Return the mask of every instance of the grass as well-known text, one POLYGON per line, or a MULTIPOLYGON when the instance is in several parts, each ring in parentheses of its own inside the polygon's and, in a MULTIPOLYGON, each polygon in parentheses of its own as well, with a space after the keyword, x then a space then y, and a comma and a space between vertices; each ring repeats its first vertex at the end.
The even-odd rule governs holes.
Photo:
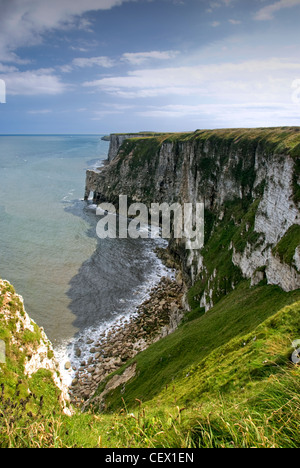
MULTIPOLYGON (((163 133, 150 133, 149 137, 156 138, 162 141, 175 143, 181 141, 196 141, 209 142, 228 149, 232 145, 238 145, 248 152, 253 152, 258 145, 263 145, 264 151, 269 154, 275 153, 280 154, 285 154, 290 153, 295 160, 300 156, 300 127, 263 127, 261 128, 246 128, 202 130, 197 130, 193 132, 163 133)), ((140 140, 144 140, 147 137, 141 136, 140 140)))
MULTIPOLYGON (((149 400, 143 400, 127 397, 131 386, 137 386, 138 380, 144 378, 142 373, 126 387, 127 400, 123 395, 115 409, 110 409, 105 414, 83 415, 90 420, 92 431, 96 439, 97 430, 101 429, 97 444, 102 447, 141 447, 158 448, 163 447, 200 448, 227 447, 235 448, 252 447, 266 448, 277 447, 298 447, 300 442, 298 431, 300 411, 300 368, 290 363, 291 342, 299 333, 300 303, 296 302, 279 310, 264 321, 257 317, 250 333, 235 334, 222 345, 206 351, 206 358, 196 359, 193 365, 187 366, 182 374, 175 376, 149 400)), ((148 379, 155 386, 154 376, 149 368, 148 379)), ((160 344, 167 346, 169 339, 163 339, 160 344)), ((253 288, 260 297, 259 288, 253 288)), ((178 352, 177 360, 183 354, 178 352)), ((171 358, 168 365, 172 366, 171 358)), ((68 430, 70 437, 73 432, 68 430)), ((190 348, 195 345, 192 341, 190 348)))
POLYGON ((59 415, 61 415, 60 407, 58 403, 59 393, 57 387, 53 384, 52 375, 47 371, 41 368, 33 377, 29 382, 24 381, 19 378, 14 387, 14 394, 11 394, 11 388, 7 390, 5 383, 1 382, 0 411, 0 448, 54 448, 59 446, 56 440, 56 434, 59 421, 59 415), (29 384, 29 388, 24 389, 24 384, 29 384), (29 389, 34 389, 35 394, 29 389))
MULTIPOLYGON (((191 367, 204 360, 217 349, 224 345, 234 338, 239 339, 245 334, 250 332, 262 322, 277 312, 282 306, 300 299, 300 291, 285 293, 279 288, 275 286, 259 286, 251 289, 248 282, 242 282, 238 288, 223 299, 210 311, 196 319, 182 325, 176 332, 155 344, 136 357, 138 375, 127 385, 125 394, 121 395, 119 389, 111 393, 106 405, 109 411, 114 410, 122 405, 122 397, 128 407, 136 407, 136 399, 147 401, 152 399, 162 391, 166 385, 172 385, 173 381, 183 377, 190 372, 191 367), (149 379, 151 375, 151 386, 149 386, 149 379)), ((181 403, 186 405, 188 392, 186 392, 186 398, 181 403)))
POLYGON ((194 138, 200 139, 229 141, 233 144, 239 144, 248 149, 256 145, 263 145, 264 151, 270 154, 273 153, 282 154, 290 152, 292 157, 296 158, 299 156, 300 144, 300 131, 299 127, 271 127, 267 128, 256 128, 250 129, 246 128, 236 129, 198 130, 194 135, 194 138))
POLYGON ((135 357, 138 372, 134 378, 126 384, 125 393, 120 394, 120 388, 108 395, 106 412, 99 414, 96 408, 84 413, 77 411, 70 418, 62 414, 58 401, 58 392, 53 383, 49 372, 41 370, 28 379, 15 373, 9 362, 0 368, 1 395, 0 400, 0 447, 58 448, 73 447, 189 448, 204 447, 291 447, 298 446, 300 368, 290 362, 292 340, 300 338, 300 290, 286 293, 274 286, 261 285, 251 289, 245 280, 205 315, 190 317, 176 332, 153 345, 135 357))
POLYGON ((199 418, 198 423, 194 426, 192 439, 198 446, 205 448, 299 448, 300 440, 298 431, 300 402, 299 395, 299 373, 293 372, 284 372, 278 377, 269 379, 268 385, 263 388, 259 396, 252 398, 243 403, 237 403, 227 404, 220 398, 210 406, 208 415, 199 418))
MULTIPOLYGON (((170 440, 166 441, 168 435, 180 447, 299 447, 300 439, 297 429, 300 417, 300 369, 290 362, 292 340, 300 334, 300 301, 280 309, 262 322, 260 317, 256 315, 251 327, 244 325, 244 329, 251 328, 251 333, 232 333, 232 338, 225 340, 225 344, 210 346, 194 362, 169 380, 157 394, 147 401, 146 396, 143 404, 132 395, 129 399, 130 387, 139 385, 139 379, 145 378, 142 373, 126 387, 126 391, 119 404, 124 408, 120 414, 114 413, 115 423, 114 428, 123 442, 146 444, 151 447, 172 446, 170 440), (137 433, 148 426, 154 429, 145 431, 146 436, 137 433), (174 420, 179 424, 174 428, 174 420)), ((147 375, 151 377, 151 384, 157 384, 150 368, 147 375)), ((178 350, 177 360, 181 360, 183 354, 178 350)), ((264 299, 261 295, 257 305, 264 299)), ((254 288, 260 297, 259 288, 254 288)), ((191 341, 190 348, 194 347, 195 343, 191 341)), ((203 340, 203 335, 199 335, 199 341, 203 340)), ((274 302, 279 298, 274 295, 274 302)), ((168 366, 172 366, 171 358, 168 366)), ((167 343, 166 339, 160 343, 167 343)), ((142 362, 137 359, 138 365, 142 362)), ((106 418, 113 417, 107 414, 106 418)))

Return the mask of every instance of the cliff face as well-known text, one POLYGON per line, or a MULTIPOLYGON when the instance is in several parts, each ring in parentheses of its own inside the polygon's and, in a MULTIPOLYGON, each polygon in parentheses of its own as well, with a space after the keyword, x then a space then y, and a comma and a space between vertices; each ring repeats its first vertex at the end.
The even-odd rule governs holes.
POLYGON ((170 241, 170 247, 180 262, 187 279, 193 287, 190 293, 190 301, 198 303, 207 310, 224 294, 235 287, 242 277, 250 279, 253 285, 264 279, 271 284, 276 284, 286 291, 300 288, 300 221, 299 204, 300 198, 299 179, 300 128, 265 129, 197 131, 193 134, 158 135, 154 137, 125 139, 108 165, 99 173, 87 171, 86 192, 94 191, 94 202, 108 201, 117 204, 119 195, 127 195, 129 200, 142 202, 146 204, 168 202, 190 203, 205 202, 205 244, 203 249, 188 251, 177 241, 170 241))
POLYGON ((141 132, 139 133, 117 134, 111 134, 109 139, 110 143, 108 155, 108 161, 112 161, 117 156, 118 152, 124 141, 128 139, 135 138, 149 137, 150 134, 151 136, 151 132, 147 132, 143 133, 141 132))
POLYGON ((110 143, 108 155, 108 161, 112 161, 117 155, 120 147, 125 140, 134 137, 138 136, 137 135, 129 134, 113 134, 111 135, 110 136, 110 143))

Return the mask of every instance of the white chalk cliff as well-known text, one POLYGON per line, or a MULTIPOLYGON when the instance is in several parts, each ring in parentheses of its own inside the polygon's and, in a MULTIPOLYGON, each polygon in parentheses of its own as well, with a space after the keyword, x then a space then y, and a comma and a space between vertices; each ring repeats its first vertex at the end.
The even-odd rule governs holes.
MULTIPOLYGON (((230 254, 232 265, 238 269, 243 277, 251 280, 253 286, 263 278, 270 284, 276 284, 286 291, 300 288, 299 233, 300 220, 299 205, 299 168, 300 138, 299 127, 278 129, 218 130, 179 134, 133 139, 118 139, 113 135, 110 162, 99 174, 88 170, 86 181, 86 195, 93 191, 95 203, 106 201, 117 204, 119 195, 127 195, 130 202, 140 201, 146 204, 168 202, 191 203, 204 202, 207 222, 211 228, 206 241, 212 239, 227 219, 234 223, 236 231, 230 243, 223 246, 230 254), (286 262, 277 246, 283 238, 293 251, 292 261, 286 262), (244 213, 237 215, 233 206, 239 206, 244 208, 244 213)), ((198 302, 208 310, 215 303, 215 294, 236 287, 237 273, 225 275, 217 261, 208 263, 208 253, 201 250, 185 251, 176 241, 171 241, 170 246, 180 259, 182 267, 191 283, 202 280, 204 286, 198 302)))

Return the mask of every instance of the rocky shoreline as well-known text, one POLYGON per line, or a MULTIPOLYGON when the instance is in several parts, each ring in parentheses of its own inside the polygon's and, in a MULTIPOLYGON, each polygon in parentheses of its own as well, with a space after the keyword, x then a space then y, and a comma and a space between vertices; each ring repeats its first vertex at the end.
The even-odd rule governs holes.
POLYGON ((179 274, 176 281, 164 276, 158 285, 151 290, 148 300, 139 306, 136 314, 128 319, 122 318, 110 329, 100 334, 97 340, 90 340, 90 358, 86 361, 82 361, 73 378, 69 391, 72 404, 77 407, 88 406, 100 384, 111 374, 122 367, 126 363, 151 344, 171 333, 177 328, 184 315, 184 286, 179 274))

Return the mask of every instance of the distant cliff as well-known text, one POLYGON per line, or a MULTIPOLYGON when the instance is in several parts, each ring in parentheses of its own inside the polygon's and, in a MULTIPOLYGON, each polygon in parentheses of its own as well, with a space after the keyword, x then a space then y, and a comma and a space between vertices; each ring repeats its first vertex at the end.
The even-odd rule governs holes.
POLYGON ((300 215, 299 211, 300 193, 300 128, 288 128, 242 129, 199 131, 192 133, 147 135, 127 138, 113 136, 109 153, 110 163, 99 173, 88 170, 86 180, 86 196, 93 191, 95 203, 106 201, 117 204, 119 195, 127 195, 129 200, 142 202, 146 204, 167 202, 194 203, 203 201, 205 205, 205 244, 203 249, 188 251, 179 241, 170 241, 170 248, 180 264, 187 282, 191 287, 188 298, 194 307, 196 303, 208 310, 225 294, 234 288, 244 278, 250 279, 253 285, 261 281, 276 284, 286 291, 300 288, 300 215))
POLYGON ((111 161, 116 157, 121 146, 125 140, 135 138, 140 138, 147 137, 155 135, 159 135, 151 132, 139 132, 139 133, 117 134, 111 134, 109 138, 110 143, 108 155, 108 160, 111 161))

